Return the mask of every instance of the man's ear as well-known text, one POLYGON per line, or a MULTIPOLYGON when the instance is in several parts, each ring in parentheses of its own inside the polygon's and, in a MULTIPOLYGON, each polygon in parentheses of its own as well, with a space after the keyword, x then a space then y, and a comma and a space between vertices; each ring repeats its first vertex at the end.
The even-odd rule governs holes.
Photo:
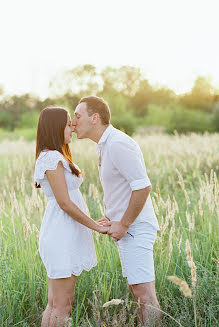
POLYGON ((97 124, 100 118, 98 113, 94 113, 92 117, 92 120, 93 124, 97 124))

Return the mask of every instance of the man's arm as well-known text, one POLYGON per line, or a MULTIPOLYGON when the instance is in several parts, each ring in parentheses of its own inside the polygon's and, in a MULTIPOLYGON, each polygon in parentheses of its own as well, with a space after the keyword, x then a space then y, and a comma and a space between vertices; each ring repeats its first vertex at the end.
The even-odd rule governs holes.
POLYGON ((137 217, 143 208, 151 190, 151 184, 147 174, 142 153, 139 147, 135 142, 128 139, 122 139, 111 144, 109 151, 111 160, 114 166, 125 179, 128 183, 132 191, 129 203, 127 208, 123 216, 119 222, 110 222, 106 225, 111 227, 107 234, 111 235, 115 240, 120 240, 126 233, 129 227, 134 221, 137 217))
POLYGON ((111 226, 111 227, 108 232, 108 235, 112 236, 115 241, 117 241, 124 237, 127 232, 127 231, 130 226, 135 220, 142 210, 144 206, 150 192, 152 188, 151 185, 143 189, 132 191, 132 192, 128 207, 124 214, 122 218, 119 222, 111 222, 103 224, 106 226, 111 226))

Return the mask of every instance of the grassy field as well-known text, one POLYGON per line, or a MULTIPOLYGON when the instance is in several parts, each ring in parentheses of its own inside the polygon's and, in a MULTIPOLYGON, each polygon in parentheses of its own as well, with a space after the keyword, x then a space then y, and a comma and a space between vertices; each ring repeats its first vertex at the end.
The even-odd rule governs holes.
MULTIPOLYGON (((218 326, 217 317, 218 313, 216 287, 218 268, 217 238, 218 234, 218 183, 217 176, 219 169, 219 134, 208 134, 200 135, 192 134, 187 136, 179 135, 134 136, 144 153, 148 174, 153 185, 152 196, 154 206, 161 228, 154 248, 156 276, 156 288, 161 307, 164 313, 163 326, 181 326, 185 327, 200 326, 218 326), (185 284, 173 277, 174 284, 167 276, 176 276, 187 283, 193 296, 185 296, 183 292, 189 295, 189 291, 185 289, 185 284)), ((0 147, 0 315, 0 327, 17 326, 40 326, 41 314, 47 302, 47 288, 46 273, 38 252, 38 234, 47 200, 39 189, 35 189, 33 183, 34 159, 34 143, 21 140, 1 140, 0 147)), ((135 326, 135 306, 128 292, 126 282, 123 278, 116 246, 108 236, 95 234, 95 241, 98 259, 98 265, 89 273, 83 272, 77 282, 74 306, 72 312, 72 326, 112 327, 135 326), (103 304, 113 298, 125 300, 120 305, 103 308, 103 304)), ((103 215, 102 199, 103 195, 98 176, 95 145, 87 140, 79 141, 74 139, 72 145, 73 158, 84 172, 84 181, 81 190, 89 208, 91 217, 98 219, 103 215)))

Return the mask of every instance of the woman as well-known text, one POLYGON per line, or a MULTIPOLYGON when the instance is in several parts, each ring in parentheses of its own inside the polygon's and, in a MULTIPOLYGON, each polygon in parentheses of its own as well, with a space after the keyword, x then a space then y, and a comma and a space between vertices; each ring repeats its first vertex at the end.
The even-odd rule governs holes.
POLYGON ((73 129, 69 113, 66 109, 57 107, 47 107, 41 111, 37 128, 36 157, 34 180, 37 188, 41 187, 43 191, 48 198, 48 202, 43 219, 40 231, 39 246, 40 255, 47 271, 48 277, 48 303, 43 315, 41 327, 53 327, 63 324, 70 314, 73 301, 75 285, 77 277, 84 270, 88 271, 97 264, 94 244, 92 234, 92 229, 101 233, 106 233, 109 228, 99 225, 87 215, 87 209, 79 189, 82 182, 81 172, 77 166, 73 163, 69 145, 71 141, 73 129))

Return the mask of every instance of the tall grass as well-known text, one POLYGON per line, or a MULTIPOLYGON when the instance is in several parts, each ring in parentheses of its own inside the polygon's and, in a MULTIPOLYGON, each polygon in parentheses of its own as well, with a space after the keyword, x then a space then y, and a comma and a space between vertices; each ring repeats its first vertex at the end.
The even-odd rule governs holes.
MULTIPOLYGON (((216 290, 217 272, 218 197, 218 181, 216 175, 219 169, 219 134, 204 134, 203 136, 192 134, 188 136, 167 135, 135 137, 144 154, 148 173, 153 185, 152 198, 161 229, 158 235, 154 250, 157 294, 164 314, 163 326, 217 326, 216 290), (174 276, 178 279, 186 282, 191 291, 191 297, 185 297, 178 286, 168 280, 168 276, 174 276), (194 264, 196 276, 194 280, 194 264)), ((1 141, 0 146, 0 321, 0 326, 39 326, 42 312, 47 302, 47 283, 46 273, 38 253, 38 235, 42 217, 47 201, 41 191, 34 188, 33 181, 34 159, 34 143, 19 141, 1 141)), ((134 326, 136 309, 132 298, 128 292, 126 282, 123 278, 116 246, 108 236, 95 234, 95 239, 98 261, 98 266, 89 272, 83 272, 77 281, 74 305, 72 312, 72 326, 134 326), (104 308, 102 304, 114 298, 125 300, 121 304, 104 308)), ((91 216, 97 220, 103 213, 102 199, 103 195, 98 176, 95 144, 85 140, 81 141, 73 140, 72 149, 74 159, 84 172, 84 182, 81 189, 90 211, 91 216)))

